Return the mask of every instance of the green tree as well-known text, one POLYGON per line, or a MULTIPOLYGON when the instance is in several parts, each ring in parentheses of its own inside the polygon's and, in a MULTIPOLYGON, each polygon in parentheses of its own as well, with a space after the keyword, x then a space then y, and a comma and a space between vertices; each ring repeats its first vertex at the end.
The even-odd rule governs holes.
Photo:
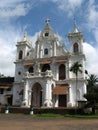
POLYGON ((92 74, 87 76, 89 77, 87 80, 88 84, 87 85, 87 92, 90 93, 93 91, 94 91, 94 90, 96 86, 97 81, 98 83, 98 79, 97 75, 92 74))
POLYGON ((87 83, 88 81, 87 86, 87 94, 86 94, 83 96, 87 99, 88 103, 88 105, 89 103, 92 108, 92 113, 95 114, 96 104, 97 102, 98 104, 98 86, 95 84, 98 82, 98 78, 97 75, 91 74, 92 75, 88 75, 87 83))
POLYGON ((82 64, 81 65, 78 61, 76 62, 71 66, 70 71, 74 73, 76 77, 76 107, 77 105, 77 88, 78 78, 78 74, 79 72, 82 73, 82 69, 81 68, 83 67, 82 64))

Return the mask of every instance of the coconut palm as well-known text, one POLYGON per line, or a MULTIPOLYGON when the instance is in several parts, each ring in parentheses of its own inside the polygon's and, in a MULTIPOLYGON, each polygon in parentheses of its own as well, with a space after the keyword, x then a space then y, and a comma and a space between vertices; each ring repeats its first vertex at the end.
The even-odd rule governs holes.
POLYGON ((77 105, 77 88, 78 78, 78 74, 79 72, 82 73, 82 69, 81 68, 83 67, 82 64, 81 65, 78 61, 76 62, 71 66, 70 71, 74 73, 76 77, 76 107, 77 105))
POLYGON ((88 93, 93 91, 96 86, 97 81, 98 83, 98 79, 97 75, 91 74, 92 75, 87 75, 90 77, 86 80, 88 81, 87 87, 87 91, 88 93))
POLYGON ((98 80, 98 76, 93 74, 89 75, 88 76, 87 82, 88 80, 87 89, 87 94, 84 95, 84 96, 87 100, 90 105, 91 103, 92 109, 92 113, 95 114, 95 110, 96 108, 95 107, 98 102, 98 84, 97 86, 98 80))

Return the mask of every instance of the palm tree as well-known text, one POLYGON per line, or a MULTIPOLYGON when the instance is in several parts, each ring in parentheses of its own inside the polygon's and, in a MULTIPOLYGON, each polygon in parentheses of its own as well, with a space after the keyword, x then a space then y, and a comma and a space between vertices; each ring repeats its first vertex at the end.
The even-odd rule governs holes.
POLYGON ((86 94, 83 96, 87 99, 88 103, 90 103, 92 106, 92 113, 95 114, 95 106, 97 102, 98 104, 98 86, 96 85, 98 82, 98 76, 93 74, 89 75, 88 76, 87 82, 88 80, 87 89, 87 94, 86 94))
POLYGON ((98 82, 98 78, 97 75, 91 74, 92 75, 87 75, 90 77, 86 80, 88 81, 87 87, 87 91, 88 93, 94 91, 95 86, 96 88, 96 83, 98 82))
POLYGON ((71 66, 70 71, 74 73, 76 77, 76 107, 77 105, 77 89, 78 77, 78 72, 82 73, 81 67, 82 68, 83 67, 82 64, 81 65, 78 61, 76 62, 71 66))

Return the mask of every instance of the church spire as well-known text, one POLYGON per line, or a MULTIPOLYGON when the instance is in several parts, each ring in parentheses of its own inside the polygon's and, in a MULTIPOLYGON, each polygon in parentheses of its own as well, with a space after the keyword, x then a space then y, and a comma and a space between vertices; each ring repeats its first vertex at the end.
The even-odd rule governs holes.
POLYGON ((78 28, 76 22, 75 16, 74 18, 74 33, 80 32, 78 30, 78 28))
POLYGON ((24 34, 23 41, 27 41, 27 32, 24 32, 24 34))

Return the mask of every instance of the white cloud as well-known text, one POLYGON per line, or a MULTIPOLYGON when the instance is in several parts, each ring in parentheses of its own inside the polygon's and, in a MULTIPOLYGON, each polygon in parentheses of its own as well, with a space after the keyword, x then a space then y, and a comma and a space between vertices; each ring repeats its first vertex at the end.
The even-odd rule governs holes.
POLYGON ((15 52, 15 47, 11 47, 4 44, 2 46, 2 43, 0 43, 1 48, 0 49, 0 73, 5 75, 6 76, 14 76, 14 63, 13 63, 15 59, 15 54, 14 56, 15 52))
POLYGON ((84 43, 83 45, 85 56, 86 54, 86 69, 87 69, 89 73, 98 75, 98 59, 97 61, 98 57, 97 59, 98 55, 98 47, 94 47, 88 43, 84 43))
POLYGON ((29 0, 28 1, 24 0, 1 0, 0 3, 0 18, 3 20, 12 18, 18 16, 16 17, 23 16, 24 16, 28 13, 32 6, 32 4, 34 3, 29 0))
MULTIPOLYGON (((73 15, 76 11, 77 10, 79 9, 80 11, 80 8, 84 0, 50 0, 53 2, 57 4, 59 9, 68 13, 66 14, 69 16, 73 16, 73 15)), ((44 1, 45 1, 46 0, 44 0, 44 1)))
POLYGON ((96 42, 98 42, 98 3, 97 5, 95 0, 89 0, 87 10, 85 14, 86 14, 86 22, 87 20, 86 25, 87 30, 89 30, 89 32, 93 34, 94 37, 96 42))
POLYGON ((88 24, 90 28, 91 29, 95 29, 97 27, 98 29, 98 6, 95 2, 95 0, 89 0, 88 8, 88 12, 87 17, 88 15, 87 19, 88 17, 88 24))
POLYGON ((0 9, 0 17, 3 18, 7 18, 11 17, 22 16, 26 15, 28 11, 27 12, 28 6, 24 7, 26 6, 24 4, 20 4, 20 5, 15 6, 17 7, 12 8, 0 9))
POLYGON ((94 30, 94 34, 96 41, 97 44, 98 42, 98 29, 96 29, 94 30))
POLYGON ((17 28, 15 28, 9 25, 9 26, 4 28, 2 27, 1 26, 0 35, 0 73, 5 75, 6 76, 14 76, 14 70, 15 72, 14 63, 16 55, 16 49, 15 45, 16 45, 18 38, 19 40, 21 36, 22 38, 21 34, 22 34, 20 30, 17 30, 17 28))

